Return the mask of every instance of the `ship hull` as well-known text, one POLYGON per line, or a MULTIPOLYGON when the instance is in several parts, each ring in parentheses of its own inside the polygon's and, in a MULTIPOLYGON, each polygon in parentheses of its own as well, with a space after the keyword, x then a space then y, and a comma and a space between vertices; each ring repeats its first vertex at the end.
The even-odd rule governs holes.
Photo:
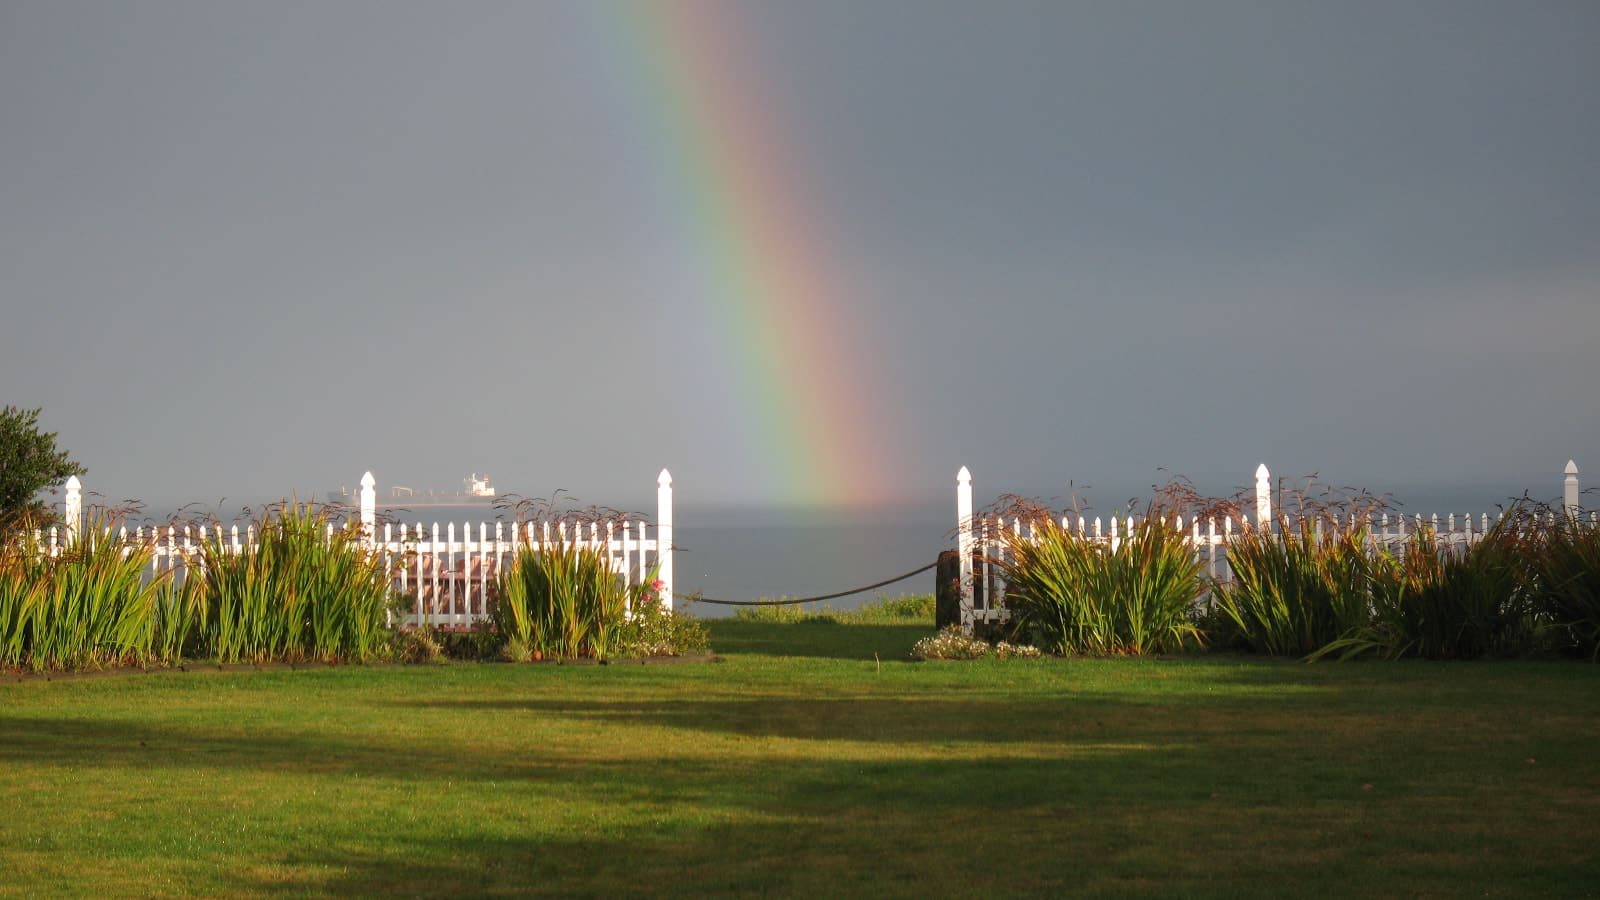
MULTIPOLYGON (((396 508, 405 508, 410 509, 438 507, 491 506, 498 497, 474 495, 380 495, 375 498, 375 505, 377 509, 396 508)), ((359 505, 359 496, 337 492, 329 492, 326 498, 328 502, 354 507, 359 505)))

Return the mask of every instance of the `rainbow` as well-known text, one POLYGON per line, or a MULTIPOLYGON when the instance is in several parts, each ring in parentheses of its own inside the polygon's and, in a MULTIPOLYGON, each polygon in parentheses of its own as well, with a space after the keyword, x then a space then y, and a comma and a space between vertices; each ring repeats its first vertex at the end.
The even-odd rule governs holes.
POLYGON ((701 256, 695 263, 708 289, 704 313, 719 332, 737 381, 747 452, 764 462, 764 477, 777 487, 777 501, 796 505, 861 506, 891 500, 893 434, 874 396, 881 390, 857 344, 858 332, 837 257, 825 247, 823 222, 808 202, 820 196, 793 152, 800 144, 787 138, 775 92, 764 87, 761 68, 741 55, 753 42, 739 31, 740 4, 623 0, 610 4, 611 26, 625 35, 631 72, 649 116, 647 141, 662 158, 657 164, 701 256))

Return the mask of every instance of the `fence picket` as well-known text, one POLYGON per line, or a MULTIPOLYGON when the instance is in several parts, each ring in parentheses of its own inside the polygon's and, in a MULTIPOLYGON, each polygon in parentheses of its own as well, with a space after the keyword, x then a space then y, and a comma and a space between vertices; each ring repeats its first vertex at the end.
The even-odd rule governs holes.
POLYGON ((627 578, 642 583, 644 578, 644 572, 639 572, 635 580, 632 565, 632 560, 631 523, 625 520, 622 524, 622 550, 623 566, 627 578))
POLYGON ((1217 569, 1217 528, 1216 517, 1208 517, 1207 534, 1208 564, 1208 574, 1212 579, 1216 579, 1217 569))
MULTIPOLYGON (((439 584, 439 567, 437 563, 437 557, 440 540, 440 530, 438 522, 433 522, 431 530, 431 535, 426 548, 431 589, 429 595, 429 616, 430 622, 445 614, 441 607, 441 596, 439 584)), ((421 560, 419 556, 419 575, 421 572, 421 560)), ((438 624, 444 624, 441 618, 438 624)))

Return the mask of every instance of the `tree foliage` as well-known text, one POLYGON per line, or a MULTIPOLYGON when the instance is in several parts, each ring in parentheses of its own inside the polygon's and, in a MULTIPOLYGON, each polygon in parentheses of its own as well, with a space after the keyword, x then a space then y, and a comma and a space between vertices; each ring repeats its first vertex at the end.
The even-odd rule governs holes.
POLYGON ((45 513, 45 506, 34 499, 39 490, 58 486, 71 476, 83 474, 86 470, 56 446, 56 433, 40 432, 38 425, 39 408, 24 409, 14 406, 0 407, 0 529, 22 518, 45 513))

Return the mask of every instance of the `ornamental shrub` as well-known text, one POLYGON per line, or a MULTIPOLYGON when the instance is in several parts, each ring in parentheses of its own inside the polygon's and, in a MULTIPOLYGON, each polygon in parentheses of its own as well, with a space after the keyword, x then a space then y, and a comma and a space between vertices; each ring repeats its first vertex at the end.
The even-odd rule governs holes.
POLYGON ((533 658, 608 658, 619 650, 620 630, 629 608, 644 598, 651 586, 630 585, 612 569, 604 554, 593 548, 574 543, 554 542, 537 548, 522 547, 509 569, 497 579, 498 597, 492 616, 496 628, 505 640, 504 657, 514 661, 526 661, 533 658))
POLYGON ((1227 560, 1233 579, 1213 587, 1216 620, 1251 651, 1273 655, 1308 656, 1370 622, 1372 562, 1366 547, 1365 530, 1317 530, 1310 519, 1301 519, 1297 528, 1284 521, 1278 533, 1258 528, 1238 534, 1227 546, 1227 560))
POLYGON ((1412 533, 1396 554, 1386 548, 1372 557, 1370 620, 1315 654, 1313 659, 1339 652, 1343 658, 1371 652, 1388 658, 1470 659, 1493 655, 1512 655, 1532 650, 1539 630, 1537 561, 1550 538, 1545 530, 1515 514, 1499 520, 1491 530, 1465 546, 1451 546, 1439 540, 1429 528, 1412 533))
POLYGON ((646 595, 633 607, 632 614, 619 628, 615 655, 625 657, 659 657, 703 654, 709 650, 709 632, 699 620, 683 611, 664 609, 655 596, 646 595))
POLYGON ((199 628, 198 653, 225 662, 302 661, 367 661, 386 655, 389 645, 385 612, 391 600, 391 575, 381 555, 369 550, 357 523, 335 528, 327 511, 312 504, 289 503, 258 524, 255 545, 235 551, 219 529, 199 546, 198 571, 191 569, 186 581, 204 614, 199 628))
POLYGON ((1012 615, 1012 630, 1023 642, 1053 653, 1173 653, 1202 642, 1191 615, 1202 590, 1201 563, 1176 526, 1162 517, 1147 517, 1112 547, 1110 542, 1079 534, 1050 519, 1039 519, 1029 535, 1005 532, 1007 555, 999 564, 1008 585, 1005 602, 1012 615))
POLYGON ((1008 658, 1037 659, 1043 654, 1037 647, 1000 641, 992 645, 984 639, 966 635, 958 625, 950 625, 933 636, 921 639, 912 647, 911 658, 919 660, 969 660, 992 656, 1003 661, 1008 658))
POLYGON ((103 522, 86 522, 79 537, 70 540, 53 556, 28 532, 17 532, 0 542, 0 664, 37 670, 69 669, 128 663, 143 663, 151 658, 159 607, 172 593, 171 580, 163 573, 146 578, 153 551, 147 544, 124 545, 103 522))
POLYGON ((1526 558, 1535 587, 1535 608, 1545 622, 1557 650, 1587 656, 1591 661, 1600 659, 1600 525, 1558 514, 1545 521, 1537 542, 1527 542, 1526 558))

